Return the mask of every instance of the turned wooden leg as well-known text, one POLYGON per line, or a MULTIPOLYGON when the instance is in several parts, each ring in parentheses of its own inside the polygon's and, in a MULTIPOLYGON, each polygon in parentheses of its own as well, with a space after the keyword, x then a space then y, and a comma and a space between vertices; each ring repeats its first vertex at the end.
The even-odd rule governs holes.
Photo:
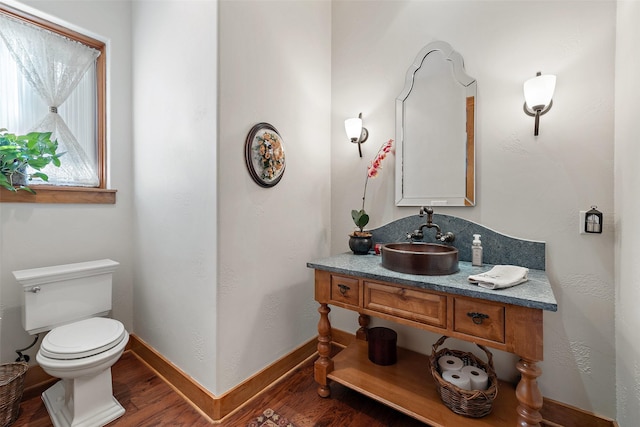
POLYGON ((330 394, 329 380, 327 378, 327 374, 333 370, 333 362, 330 357, 331 353, 331 326, 328 315, 331 310, 326 303, 321 303, 319 308, 320 318, 318 325, 318 340, 317 349, 320 357, 315 361, 314 368, 314 376, 315 380, 319 385, 317 391, 319 396, 327 398, 330 394))
POLYGON ((543 405, 543 399, 537 383, 537 379, 542 373, 541 369, 537 366, 535 361, 520 359, 516 366, 518 370, 521 374, 521 378, 516 388, 516 394, 519 404, 517 408, 518 416, 518 421, 517 426, 522 427, 539 427, 542 417, 539 411, 543 405))
POLYGON ((370 316, 360 313, 359 316, 358 320, 360 328, 357 330, 356 334, 356 338, 360 340, 367 340, 367 336, 368 326, 370 322, 370 316))

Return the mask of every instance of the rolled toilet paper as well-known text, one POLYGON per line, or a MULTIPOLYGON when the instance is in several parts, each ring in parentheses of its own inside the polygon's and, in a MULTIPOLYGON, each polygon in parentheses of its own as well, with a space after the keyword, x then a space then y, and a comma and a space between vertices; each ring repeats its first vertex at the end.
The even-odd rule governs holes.
POLYGON ((440 368, 441 372, 450 371, 457 371, 461 370, 465 363, 459 358, 454 356, 446 355, 438 358, 438 364, 440 368))
POLYGON ((471 381, 468 375, 460 371, 446 371, 442 373, 442 378, 446 381, 453 384, 458 387, 465 390, 471 390, 471 381))
POLYGON ((471 382, 471 390, 487 390, 489 381, 488 375, 483 369, 470 365, 462 367, 461 372, 467 375, 471 382))

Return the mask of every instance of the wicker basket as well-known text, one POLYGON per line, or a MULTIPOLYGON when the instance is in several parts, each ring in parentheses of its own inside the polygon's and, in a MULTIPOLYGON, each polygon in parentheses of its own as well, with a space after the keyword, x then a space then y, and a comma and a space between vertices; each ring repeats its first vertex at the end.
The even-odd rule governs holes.
POLYGON ((444 342, 449 337, 443 336, 434 344, 430 359, 431 371, 439 393, 444 404, 455 413, 469 417, 478 418, 488 415, 491 411, 493 402, 497 396, 498 388, 498 383, 493 364, 493 359, 492 354, 483 346, 475 344, 486 353, 488 360, 488 364, 482 361, 471 353, 455 350, 445 349, 437 350, 444 342), (471 365, 483 369, 487 374, 489 378, 489 387, 485 390, 468 390, 462 389, 446 381, 442 378, 438 368, 438 358, 447 355, 454 356, 462 359, 464 365, 471 365))
POLYGON ((19 408, 24 386, 24 377, 28 369, 28 364, 23 362, 18 362, 14 363, 0 364, 0 426, 6 427, 12 424, 18 418, 19 412, 19 408))

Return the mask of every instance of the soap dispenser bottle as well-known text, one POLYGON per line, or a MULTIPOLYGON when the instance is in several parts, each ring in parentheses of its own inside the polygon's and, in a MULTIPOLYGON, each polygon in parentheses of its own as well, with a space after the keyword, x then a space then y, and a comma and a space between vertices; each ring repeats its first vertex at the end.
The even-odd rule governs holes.
POLYGON ((473 234, 474 239, 472 243, 472 266, 482 266, 483 250, 480 239, 481 235, 479 234, 473 234))

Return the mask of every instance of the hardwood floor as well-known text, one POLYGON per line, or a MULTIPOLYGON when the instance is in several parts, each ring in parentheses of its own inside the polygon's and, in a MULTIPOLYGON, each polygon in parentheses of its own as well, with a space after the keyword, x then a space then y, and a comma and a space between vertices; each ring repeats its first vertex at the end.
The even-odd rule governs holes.
MULTIPOLYGON (((207 426, 211 423, 195 409, 131 352, 125 352, 121 358, 112 369, 114 394, 118 401, 122 404, 126 411, 124 416, 109 424, 109 426, 158 426, 162 425, 183 426, 207 426)), ((40 396, 36 396, 22 401, 20 415, 14 426, 23 426, 38 427, 53 426, 40 396)))
MULTIPOLYGON (((225 427, 244 427, 266 409, 271 408, 299 427, 424 427, 424 424, 338 384, 332 384, 332 397, 327 399, 320 398, 316 392, 316 384, 313 379, 313 363, 314 357, 301 365, 218 424, 225 427)), ((131 352, 126 352, 112 368, 114 395, 127 411, 124 416, 109 424, 109 427, 154 426, 211 426, 211 421, 188 403, 161 378, 131 352)), ((52 425, 40 396, 34 396, 22 401, 20 415, 14 426, 46 427, 52 425)))
MULTIPOLYGON (((255 396, 242 407, 215 425, 226 427, 245 427, 265 410, 272 409, 299 427, 425 427, 426 425, 358 393, 336 383, 331 384, 332 396, 326 399, 320 398, 316 391, 317 385, 313 378, 313 356, 261 393, 255 396)), ((107 427, 187 426, 192 427, 209 426, 213 424, 209 418, 203 415, 189 403, 131 351, 127 351, 112 369, 114 394, 127 412, 122 416, 107 427)), ((617 427, 615 421, 597 417, 583 411, 552 401, 545 400, 543 427, 617 427)), ((13 427, 48 427, 53 425, 39 395, 29 396, 25 395, 20 410, 20 415, 13 427)), ((332 353, 339 351, 337 346, 332 353)))

